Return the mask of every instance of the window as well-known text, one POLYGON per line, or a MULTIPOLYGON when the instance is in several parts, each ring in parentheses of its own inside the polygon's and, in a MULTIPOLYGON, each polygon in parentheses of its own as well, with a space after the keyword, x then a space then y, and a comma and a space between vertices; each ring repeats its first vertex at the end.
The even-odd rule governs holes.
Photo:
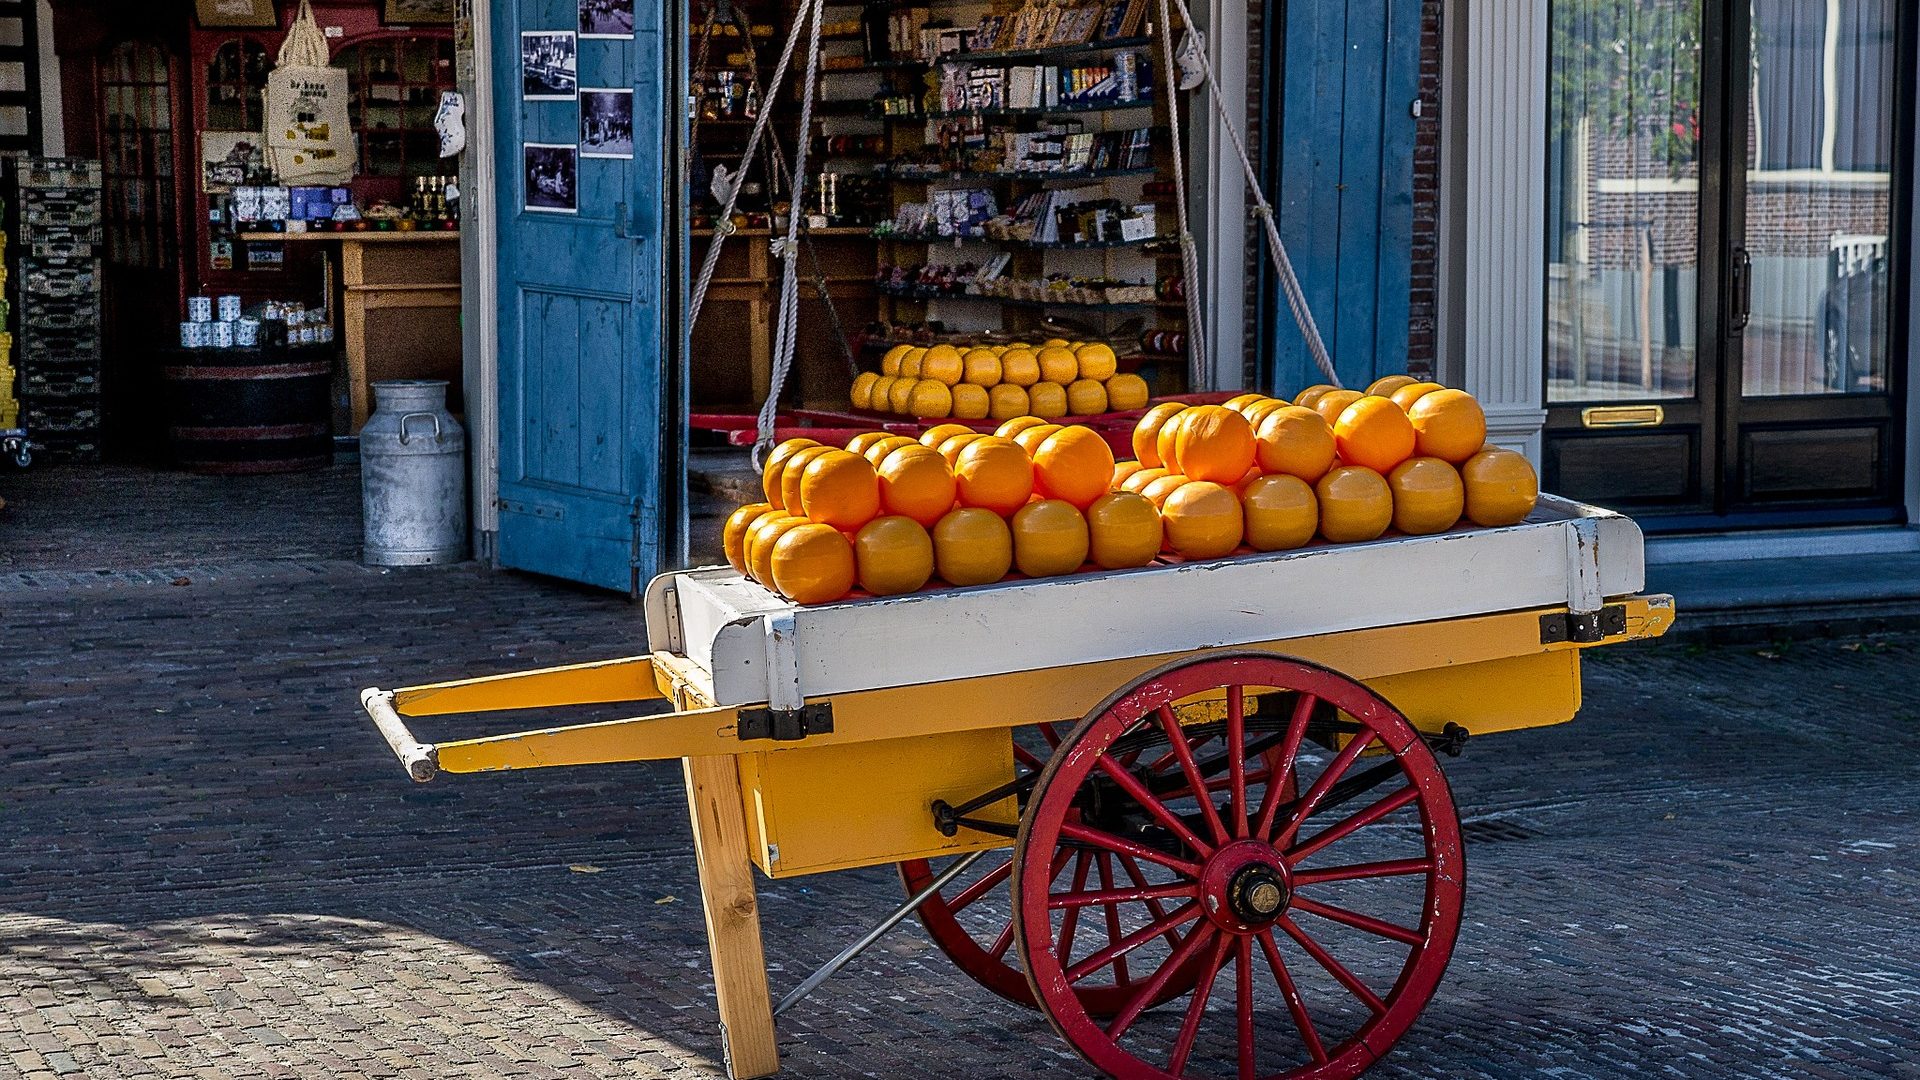
POLYGON ((351 116, 360 144, 361 174, 374 177, 407 177, 435 175, 445 170, 439 155, 439 140, 432 123, 441 92, 454 88, 453 48, 450 38, 398 37, 370 40, 338 50, 332 62, 348 72, 351 116))
POLYGON ((164 270, 176 262, 173 131, 169 55, 157 46, 139 41, 115 45, 102 55, 98 80, 102 107, 100 141, 103 166, 105 240, 107 260, 119 265, 164 270))
POLYGON ((236 39, 222 44, 214 53, 206 71, 206 131, 261 131, 264 121, 264 92, 271 64, 266 47, 254 40, 236 39))

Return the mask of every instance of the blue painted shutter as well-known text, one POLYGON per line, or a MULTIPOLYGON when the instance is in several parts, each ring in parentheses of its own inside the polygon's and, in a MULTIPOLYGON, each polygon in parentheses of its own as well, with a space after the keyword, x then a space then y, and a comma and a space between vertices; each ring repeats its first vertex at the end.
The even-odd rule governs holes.
POLYGON ((663 214, 670 149, 665 144, 665 53, 662 3, 635 3, 635 35, 629 39, 578 40, 579 86, 632 89, 635 124, 633 159, 580 158, 577 162, 577 214, 527 211, 523 149, 525 143, 575 144, 579 137, 579 102, 523 99, 520 51, 522 31, 578 31, 576 0, 492 0, 498 191, 500 383, 500 508, 497 550, 500 564, 634 594, 659 569, 663 549, 662 440, 674 437, 676 411, 666 406, 662 306, 663 214))
MULTIPOLYGON (((1335 365, 1346 385, 1361 388, 1380 375, 1405 371, 1409 324, 1415 124, 1410 108, 1418 93, 1421 0, 1317 0, 1285 5, 1281 105, 1279 190, 1274 195, 1281 231, 1335 365)), ((1276 296, 1269 324, 1274 334, 1274 392, 1287 395, 1322 380, 1289 313, 1276 296)))

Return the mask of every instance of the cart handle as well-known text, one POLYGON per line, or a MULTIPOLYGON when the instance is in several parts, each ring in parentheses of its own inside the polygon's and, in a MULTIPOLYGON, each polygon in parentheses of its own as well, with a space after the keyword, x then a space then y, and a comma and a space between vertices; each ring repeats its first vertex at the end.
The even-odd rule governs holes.
POLYGON ((362 690, 360 702, 391 749, 414 781, 424 783, 433 779, 439 772, 437 746, 417 741, 393 706, 394 692, 372 687, 362 690))

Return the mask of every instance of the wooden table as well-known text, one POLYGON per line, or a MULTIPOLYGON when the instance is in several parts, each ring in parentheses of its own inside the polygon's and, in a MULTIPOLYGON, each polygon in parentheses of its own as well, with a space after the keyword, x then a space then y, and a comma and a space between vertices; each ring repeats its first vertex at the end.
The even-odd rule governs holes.
POLYGON ((241 234, 241 240, 256 242, 322 242, 338 244, 343 297, 341 328, 347 360, 354 433, 362 427, 373 408, 371 383, 384 379, 437 378, 449 381, 449 404, 458 412, 461 401, 462 349, 459 319, 461 303, 459 232, 450 231, 354 231, 291 233, 255 232, 241 234))

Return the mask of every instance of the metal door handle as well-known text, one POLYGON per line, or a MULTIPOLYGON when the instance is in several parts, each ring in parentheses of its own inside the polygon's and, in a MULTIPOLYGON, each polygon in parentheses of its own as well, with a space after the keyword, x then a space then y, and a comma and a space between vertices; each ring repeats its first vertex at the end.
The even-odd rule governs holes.
POLYGON ((1739 333, 1748 326, 1751 316, 1752 292, 1752 258, 1747 249, 1741 247, 1734 250, 1730 273, 1729 326, 1732 332, 1739 333))

